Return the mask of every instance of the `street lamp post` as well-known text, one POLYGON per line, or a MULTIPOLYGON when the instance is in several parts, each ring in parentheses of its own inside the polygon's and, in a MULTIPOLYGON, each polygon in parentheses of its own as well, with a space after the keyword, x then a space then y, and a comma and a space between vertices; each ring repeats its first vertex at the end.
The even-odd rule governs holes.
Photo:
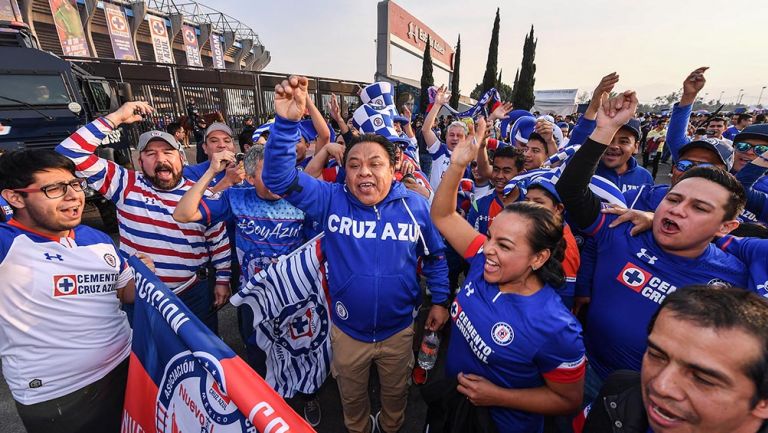
POLYGON ((724 91, 721 91, 720 95, 717 101, 718 104, 720 104, 723 96, 724 95, 724 91))
POLYGON ((763 93, 766 88, 766 86, 762 86, 761 91, 758 98, 757 105, 760 105, 761 100, 763 93))
POLYGON ((744 95, 743 90, 744 92, 744 89, 740 89, 738 99, 736 105, 740 105, 743 97, 744 95))

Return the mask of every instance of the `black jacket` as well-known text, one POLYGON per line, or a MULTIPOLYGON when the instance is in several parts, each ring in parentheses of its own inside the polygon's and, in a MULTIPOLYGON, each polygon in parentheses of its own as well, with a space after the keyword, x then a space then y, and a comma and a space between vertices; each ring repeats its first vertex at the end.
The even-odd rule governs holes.
MULTIPOLYGON (((642 398, 640 373, 633 371, 621 370, 615 372, 608 377, 598 396, 592 404, 592 408, 587 417, 582 433, 647 433, 649 426, 646 410, 642 398)), ((768 423, 764 423, 757 433, 768 433, 768 423)))
POLYGON ((458 381, 455 377, 438 380, 423 386, 420 391, 428 407, 424 432, 435 433, 497 433, 497 429, 490 415, 488 408, 475 406, 462 394, 457 391, 458 381))

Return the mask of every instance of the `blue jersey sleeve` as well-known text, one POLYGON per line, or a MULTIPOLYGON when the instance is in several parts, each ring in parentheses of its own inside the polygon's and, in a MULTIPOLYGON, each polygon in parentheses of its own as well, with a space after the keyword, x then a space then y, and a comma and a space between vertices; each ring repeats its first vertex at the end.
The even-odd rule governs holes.
POLYGON ((544 378, 550 381, 560 383, 575 383, 584 377, 586 365, 585 350, 582 337, 582 328, 574 318, 570 317, 566 310, 561 313, 567 321, 567 325, 559 330, 555 330, 535 355, 534 362, 544 378))
POLYGON ((277 116, 271 130, 271 134, 265 146, 265 162, 262 174, 262 178, 266 186, 273 192, 280 195, 284 195, 286 200, 303 211, 315 221, 324 222, 326 219, 334 185, 316 179, 298 170, 295 165, 296 157, 295 148, 300 136, 298 126, 299 122, 291 121, 277 116))
POLYGON ((750 269, 750 281, 754 286, 748 289, 755 291, 761 296, 768 297, 768 264, 768 240, 755 238, 740 238, 732 236, 725 236, 717 241, 716 245, 724 251, 736 257, 750 269))
POLYGON ((222 221, 226 221, 230 219, 232 215, 230 206, 228 190, 223 192, 212 197, 203 197, 200 202, 198 208, 202 216, 200 221, 206 225, 209 226, 222 221))
POLYGON ((571 146, 579 144, 583 144, 586 140, 596 128, 596 120, 586 119, 583 115, 574 127, 570 134, 569 139, 568 145, 571 146))
POLYGON ((747 201, 745 207, 746 210, 755 214, 760 222, 764 222, 768 221, 768 194, 757 189, 755 183, 762 178, 766 169, 751 163, 744 166, 736 175, 737 180, 741 183, 745 190, 747 195, 747 201))
POLYGON ((676 103, 672 111, 668 126, 665 144, 670 152, 672 156, 673 161, 677 161, 679 156, 679 152, 684 146, 690 142, 690 138, 687 135, 687 130, 690 117, 692 110, 692 105, 681 106, 676 103))

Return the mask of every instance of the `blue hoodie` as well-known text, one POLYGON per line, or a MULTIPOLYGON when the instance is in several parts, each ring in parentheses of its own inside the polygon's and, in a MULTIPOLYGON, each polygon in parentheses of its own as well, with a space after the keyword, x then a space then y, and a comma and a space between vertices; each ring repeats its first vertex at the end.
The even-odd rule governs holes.
POLYGON ((422 270, 431 291, 433 303, 444 303, 448 298, 448 268, 443 252, 444 246, 439 233, 431 221, 427 200, 394 181, 390 193, 379 203, 372 206, 363 205, 343 184, 323 182, 297 170, 295 166, 295 144, 299 138, 298 123, 277 117, 265 149, 265 162, 262 178, 268 189, 280 195, 320 224, 325 233, 323 247, 328 263, 328 278, 333 323, 345 333, 358 340, 366 342, 381 341, 412 325, 415 310, 421 303, 421 292, 417 275, 417 260, 423 256, 422 270))

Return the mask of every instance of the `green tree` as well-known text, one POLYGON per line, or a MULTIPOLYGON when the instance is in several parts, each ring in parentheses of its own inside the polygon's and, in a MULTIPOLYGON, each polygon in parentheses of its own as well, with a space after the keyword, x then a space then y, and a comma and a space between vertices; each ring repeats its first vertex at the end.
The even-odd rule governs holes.
POLYGON ((482 83, 482 93, 496 86, 497 78, 498 46, 499 40, 499 31, 500 21, 499 8, 497 8, 496 14, 494 22, 488 54, 486 68, 482 83))
POLYGON ((459 83, 459 71, 460 65, 461 47, 460 34, 458 37, 454 59, 453 71, 451 85, 451 95, 449 103, 450 106, 455 109, 458 109, 459 100, 460 96, 459 83))
POLYGON ((505 99, 505 102, 514 101, 514 96, 519 84, 519 74, 520 72, 519 67, 516 72, 515 78, 513 83, 512 90, 510 95, 510 99, 505 99))
POLYGON ((428 36, 423 57, 423 61, 421 81, 421 90, 419 102, 419 112, 426 114, 426 109, 429 103, 428 88, 434 85, 433 70, 433 65, 431 55, 430 37, 428 36))
POLYGON ((534 90, 536 66, 534 62, 535 58, 535 52, 537 41, 534 36, 534 28, 532 24, 530 32, 526 37, 524 42, 522 62, 517 86, 515 87, 513 105, 518 109, 530 110, 534 104, 534 90))

